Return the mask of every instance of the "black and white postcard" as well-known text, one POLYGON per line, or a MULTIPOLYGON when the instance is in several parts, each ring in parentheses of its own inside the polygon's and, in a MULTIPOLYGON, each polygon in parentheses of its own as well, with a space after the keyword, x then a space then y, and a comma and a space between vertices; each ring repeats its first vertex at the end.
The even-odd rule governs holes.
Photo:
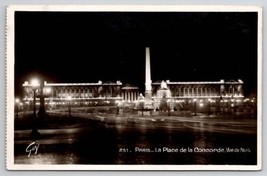
POLYGON ((260 170, 262 166, 262 108, 262 8, 254 6, 145 6, 139 5, 125 6, 100 6, 46 5, 40 6, 12 5, 7 8, 7 58, 6 62, 7 114, 7 144, 7 169, 12 170, 260 170))

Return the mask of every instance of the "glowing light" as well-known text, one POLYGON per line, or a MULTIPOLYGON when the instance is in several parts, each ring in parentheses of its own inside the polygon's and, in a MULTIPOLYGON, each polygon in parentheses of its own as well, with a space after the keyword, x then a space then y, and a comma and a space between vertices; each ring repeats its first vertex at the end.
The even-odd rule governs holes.
POLYGON ((39 81, 39 80, 35 78, 31 80, 31 86, 35 88, 40 86, 39 81))
POLYGON ((238 95, 236 94, 232 97, 239 98, 237 97, 241 98, 245 96, 241 95, 238 95))
POLYGON ((198 104, 201 106, 199 107, 203 107, 203 103, 198 104))
POLYGON ((243 101, 246 102, 250 100, 251 99, 247 98, 243 101))
POLYGON ((52 91, 50 87, 46 87, 45 89, 45 93, 47 93, 48 94, 52 92, 50 91, 52 91))
POLYGON ((28 80, 27 82, 26 80, 23 85, 24 86, 28 86, 29 84, 28 80))
POLYGON ((53 102, 49 102, 49 105, 55 105, 57 103, 53 102))
POLYGON ((16 98, 15 101, 15 103, 19 104, 20 103, 20 99, 16 98))

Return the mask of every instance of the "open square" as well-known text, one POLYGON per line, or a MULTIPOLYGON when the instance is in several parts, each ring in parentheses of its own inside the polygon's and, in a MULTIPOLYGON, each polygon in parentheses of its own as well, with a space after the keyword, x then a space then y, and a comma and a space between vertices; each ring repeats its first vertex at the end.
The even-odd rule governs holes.
POLYGON ((57 166, 52 169, 68 169, 67 164, 75 169, 92 170, 90 169, 161 170, 184 170, 233 169, 256 170, 261 167, 260 153, 261 139, 261 68, 261 37, 261 9, 254 7, 227 8, 212 6, 205 10, 196 6, 189 6, 184 9, 178 6, 174 9, 164 5, 161 10, 152 6, 135 7, 125 10, 120 6, 99 7, 89 6, 87 10, 81 7, 52 6, 48 11, 34 5, 32 10, 19 6, 12 6, 8 8, 9 22, 12 27, 8 48, 12 51, 8 56, 8 81, 14 84, 8 92, 8 146, 12 148, 8 154, 9 169, 50 169, 45 166, 57 166))

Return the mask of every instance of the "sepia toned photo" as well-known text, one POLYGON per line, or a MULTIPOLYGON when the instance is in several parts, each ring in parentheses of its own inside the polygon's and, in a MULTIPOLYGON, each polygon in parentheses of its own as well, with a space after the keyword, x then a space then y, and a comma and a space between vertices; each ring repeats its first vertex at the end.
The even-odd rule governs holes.
POLYGON ((262 12, 260 7, 227 6, 50 6, 8 6, 7 11, 7 105, 7 169, 14 170, 261 170, 261 105, 262 53, 261 48, 262 12))

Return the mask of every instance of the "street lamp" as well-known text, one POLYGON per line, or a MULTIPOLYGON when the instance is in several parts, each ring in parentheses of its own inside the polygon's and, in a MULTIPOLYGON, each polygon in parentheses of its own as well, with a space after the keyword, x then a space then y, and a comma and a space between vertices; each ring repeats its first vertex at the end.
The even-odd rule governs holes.
POLYGON ((19 116, 19 110, 20 100, 21 99, 17 98, 16 97, 15 102, 16 116, 17 119, 19 116))
POLYGON ((33 120, 32 135, 33 137, 37 137, 39 134, 38 130, 37 129, 36 111, 36 93, 37 89, 40 85, 38 80, 37 79, 33 79, 31 82, 31 86, 33 91, 33 117, 32 122, 33 120))
POLYGON ((70 96, 67 97, 68 103, 68 107, 69 117, 71 117, 71 103, 72 97, 70 96))
POLYGON ((45 87, 44 90, 45 95, 46 95, 50 94, 52 90, 51 91, 51 87, 45 87))
POLYGON ((208 102, 208 115, 210 115, 211 111, 211 101, 212 101, 209 97, 208 102))
POLYGON ((197 101, 196 103, 197 99, 192 100, 194 101, 194 105, 195 111, 194 116, 198 115, 197 114, 196 112, 197 110, 197 101))
POLYGON ((115 101, 117 109, 115 110, 117 110, 116 113, 118 115, 119 115, 119 111, 120 101, 118 100, 115 101))
MULTIPOLYGON (((51 87, 44 87, 43 94, 44 98, 50 97, 48 96, 50 96, 51 92, 52 92, 51 87)), ((44 100, 44 107, 47 103, 48 105, 45 107, 48 108, 46 107, 50 108, 50 106, 49 106, 51 102, 48 102, 50 101, 45 102, 45 98, 44 100)), ((51 99, 49 100, 51 101, 51 99)))
POLYGON ((168 116, 170 116, 171 102, 170 101, 172 100, 168 99, 167 102, 167 104, 168 116))
POLYGON ((221 108, 222 106, 222 95, 220 95, 220 97, 218 101, 219 101, 218 106, 219 104, 219 114, 223 113, 222 112, 221 108))
POLYGON ((143 99, 142 98, 139 102, 139 108, 141 108, 142 114, 143 117, 143 113, 145 106, 145 100, 143 99))

